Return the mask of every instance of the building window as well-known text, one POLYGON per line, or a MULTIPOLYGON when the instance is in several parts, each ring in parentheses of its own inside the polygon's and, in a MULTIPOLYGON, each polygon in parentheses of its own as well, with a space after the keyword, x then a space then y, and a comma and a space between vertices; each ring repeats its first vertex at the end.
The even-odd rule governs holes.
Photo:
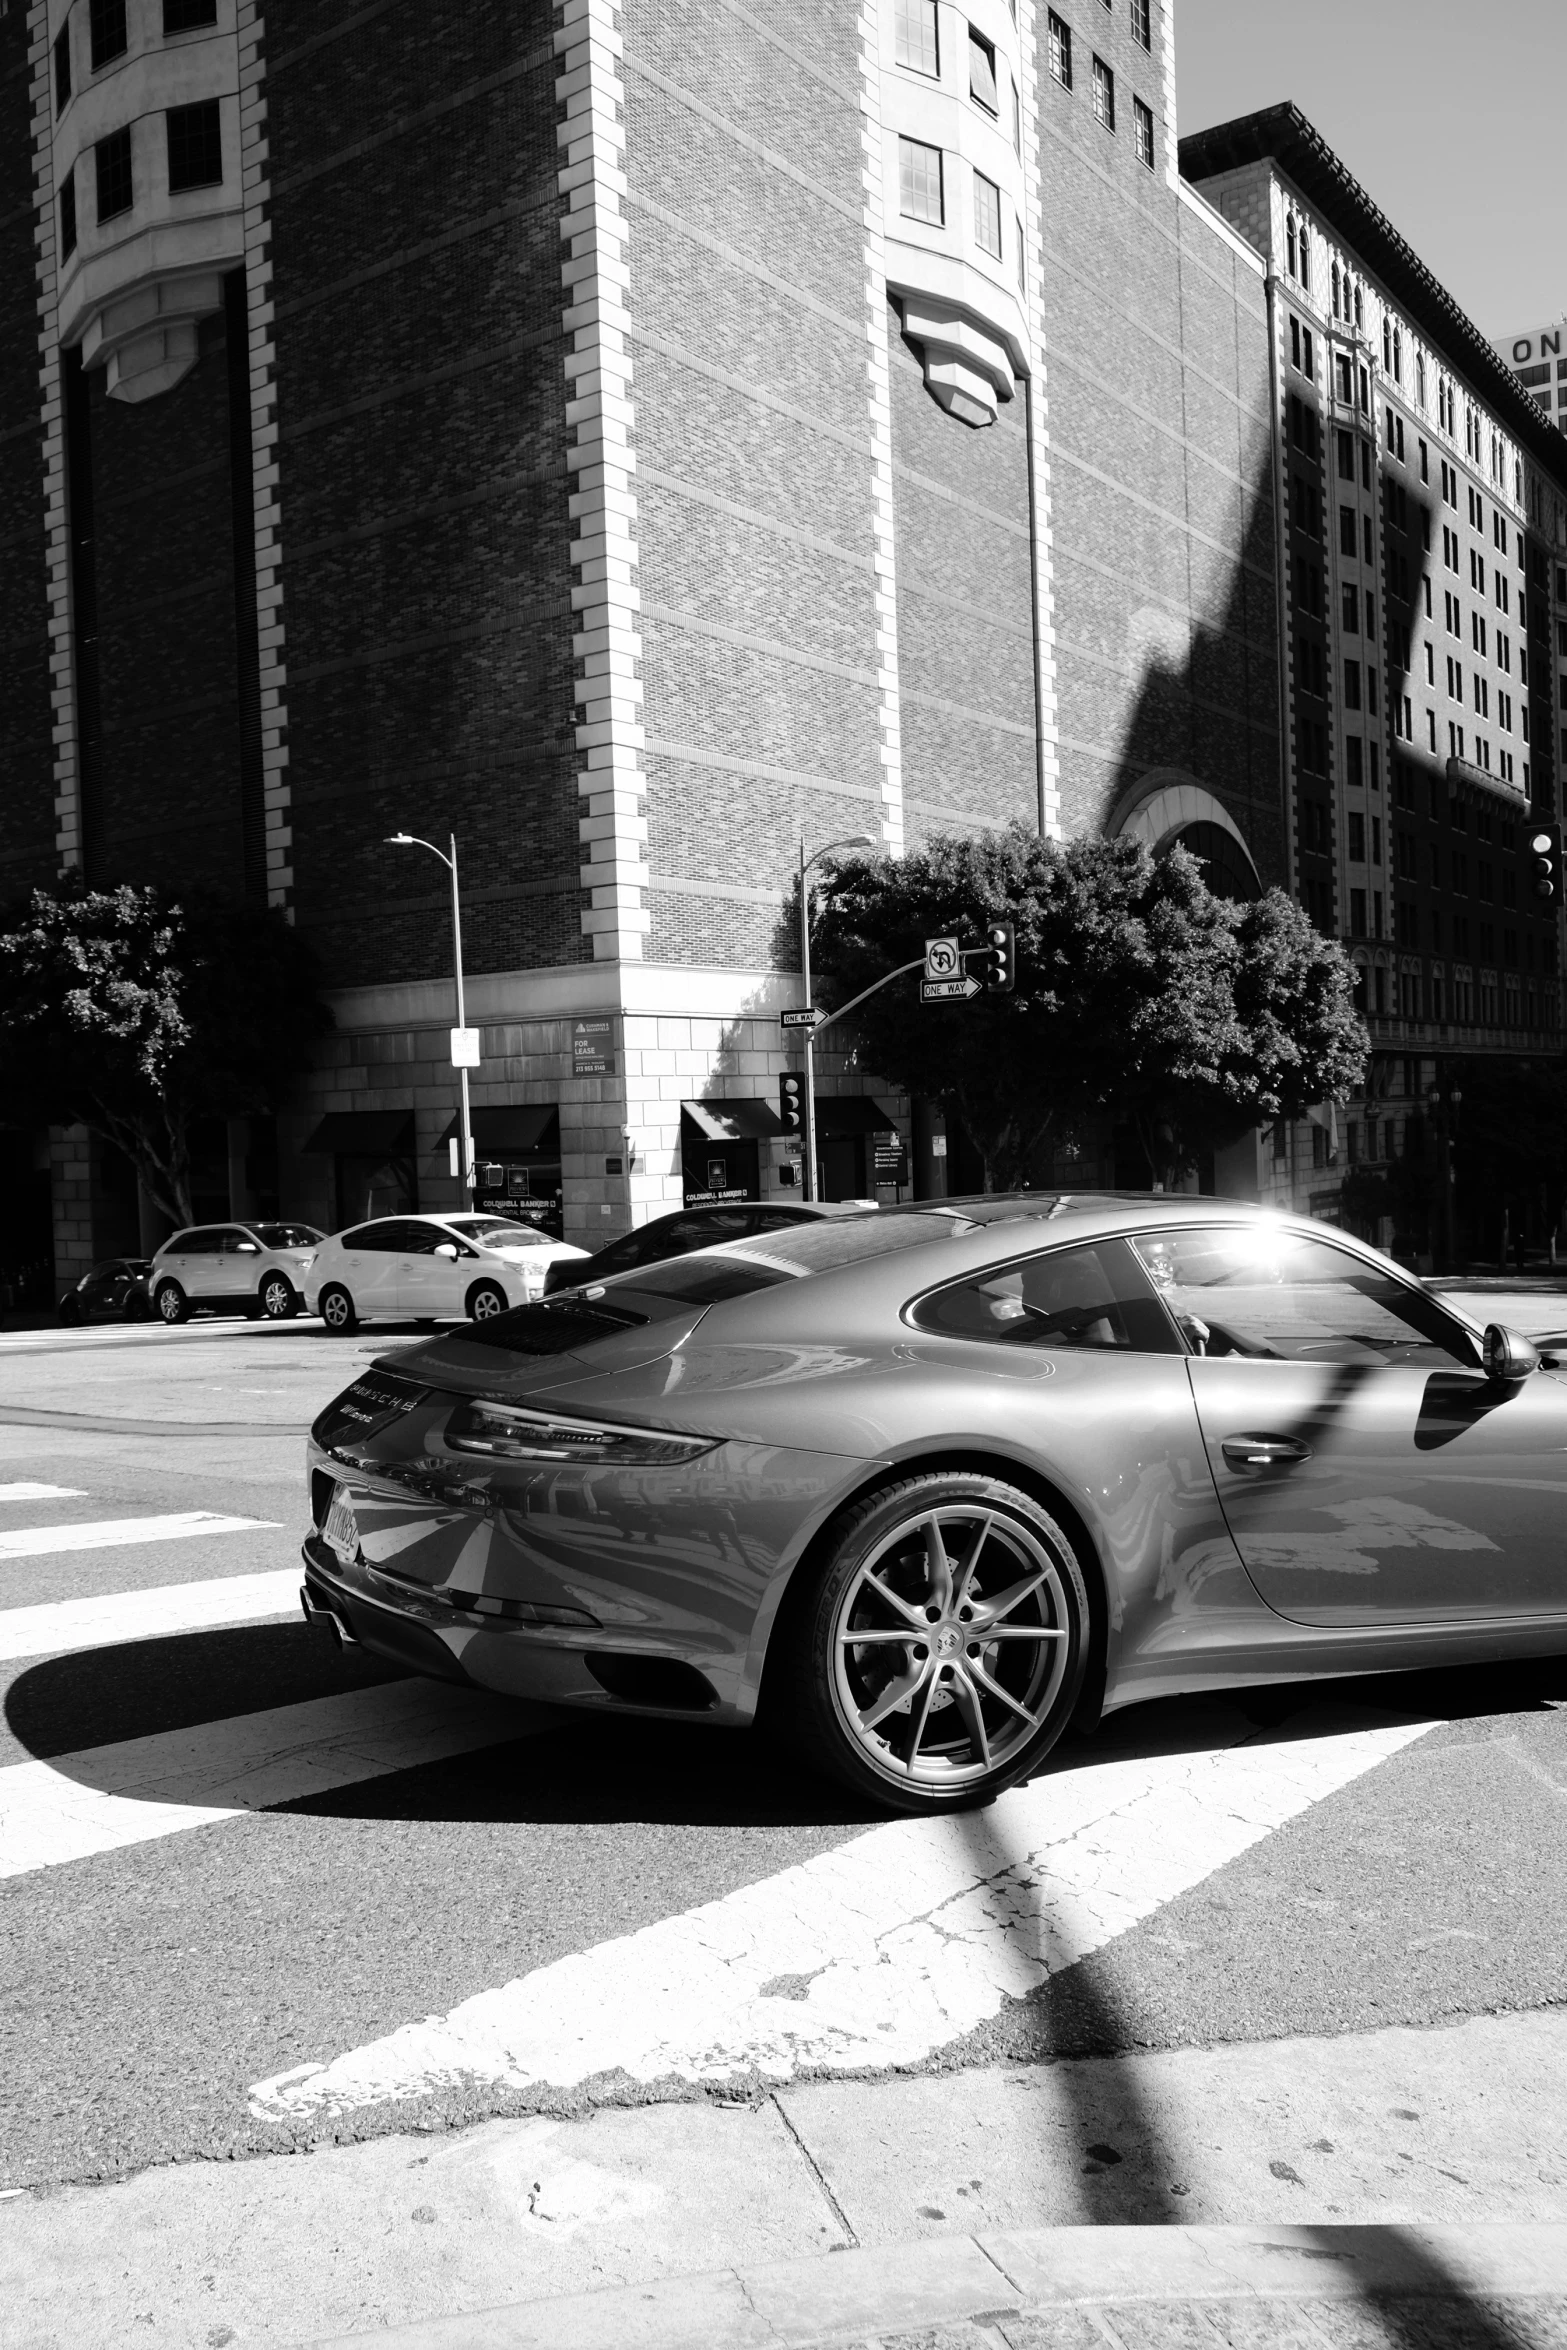
POLYGON ((67 257, 75 250, 77 242, 76 189, 73 169, 67 171, 59 189, 59 236, 61 259, 67 257))
POLYGON ((128 45, 125 0, 89 0, 90 64, 94 71, 125 53, 128 45))
POLYGON ((163 0, 163 34, 167 37, 188 31, 215 26, 217 19, 216 0, 163 0))
POLYGON ((1011 83, 1012 136, 1015 153, 1021 156, 1021 108, 1019 92, 1015 78, 1011 83))
POLYGON ((131 130, 127 125, 98 142, 95 149, 97 213, 98 222, 102 223, 131 209, 133 201, 131 130))
POLYGON ((939 51, 937 0, 897 0, 895 20, 895 56, 897 64, 939 79, 939 51))
POLYGON ((169 188, 171 193, 218 184, 223 178, 222 146, 219 101, 211 100, 168 110, 166 116, 168 151, 169 188))
POLYGON ((69 20, 56 37, 53 47, 56 110, 62 113, 72 94, 72 68, 69 20))
POLYGON ((940 149, 906 137, 899 137, 900 209, 903 216, 935 225, 944 225, 943 157, 940 149))
POLYGON ((1309 233, 1302 223, 1299 234, 1299 276, 1303 289, 1309 293, 1311 288, 1311 262, 1309 233))
POLYGON ((999 115, 994 47, 971 27, 969 33, 969 84, 971 98, 995 118, 999 115))
POLYGON ((1150 0, 1131 0, 1130 10, 1132 34, 1145 49, 1151 49, 1151 17, 1150 0))
POLYGON ((1000 192, 998 186, 976 170, 974 174, 974 236, 977 245, 998 260, 1001 256, 1001 215, 1000 192))
POLYGON ((1015 223, 1018 285, 1020 292, 1026 294, 1027 290, 1026 260, 1022 222, 1020 217, 1015 215, 1015 223))
POLYGON ((1108 131, 1115 130, 1115 99, 1113 71, 1103 59, 1095 55, 1092 62, 1092 99, 1094 115, 1108 131))
POLYGON ((1142 100, 1134 97, 1133 108, 1135 152, 1139 161, 1151 170, 1154 166, 1154 125, 1152 111, 1142 100))
POLYGON ((1049 70, 1060 85, 1069 90, 1073 87, 1072 56, 1072 37, 1069 25, 1052 10, 1048 15, 1049 70))

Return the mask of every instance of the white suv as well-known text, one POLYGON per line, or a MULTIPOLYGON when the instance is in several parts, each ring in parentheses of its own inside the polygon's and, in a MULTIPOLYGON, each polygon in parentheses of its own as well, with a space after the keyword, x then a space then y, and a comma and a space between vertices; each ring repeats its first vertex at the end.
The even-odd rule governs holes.
POLYGON ((308 1270, 324 1236, 309 1224, 269 1221, 191 1227, 172 1236, 155 1254, 147 1280, 156 1315, 168 1325, 184 1322, 192 1311, 202 1309, 287 1321, 300 1310, 308 1270))
POLYGON ((543 1295, 548 1266, 559 1260, 583 1258, 589 1252, 551 1238, 537 1228, 477 1212, 379 1219, 332 1236, 315 1253, 307 1284, 307 1302, 333 1332, 349 1332, 362 1317, 390 1315, 427 1319, 465 1314, 480 1321, 543 1295))

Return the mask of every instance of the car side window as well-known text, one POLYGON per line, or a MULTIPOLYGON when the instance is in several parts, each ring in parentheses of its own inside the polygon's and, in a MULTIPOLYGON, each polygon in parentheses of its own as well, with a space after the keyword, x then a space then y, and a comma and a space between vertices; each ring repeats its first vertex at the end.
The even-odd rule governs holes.
POLYGON ((1185 1229, 1139 1236, 1133 1246, 1190 1346, 1198 1355, 1473 1369, 1476 1361, 1468 1334, 1425 1292, 1336 1244, 1266 1225, 1185 1229))
POLYGON ((1042 1252, 995 1268, 922 1299, 911 1316, 918 1327, 948 1336, 1010 1345, 1119 1350, 1143 1353, 1180 1353, 1181 1344, 1146 1272, 1124 1240, 1118 1238, 1042 1252))
POLYGON ((453 1242, 453 1235, 436 1225, 413 1221, 394 1227, 400 1236, 395 1243, 398 1253, 431 1256, 442 1242, 453 1242))
POLYGON ((218 1254, 218 1234, 214 1228, 193 1229, 183 1235, 177 1244, 177 1253, 187 1256, 218 1254))
POLYGON ((361 1227, 355 1232, 344 1235, 344 1245, 362 1253, 401 1253, 404 1244, 400 1236, 406 1227, 398 1221, 388 1220, 361 1227))

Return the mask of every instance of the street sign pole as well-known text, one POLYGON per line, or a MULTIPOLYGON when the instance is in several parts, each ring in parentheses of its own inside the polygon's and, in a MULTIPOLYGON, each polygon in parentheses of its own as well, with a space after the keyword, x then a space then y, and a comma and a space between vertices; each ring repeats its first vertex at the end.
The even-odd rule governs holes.
MULTIPOLYGON (((803 1194, 806 1201, 815 1201, 817 1192, 816 1135, 814 1096, 814 1026, 808 1025, 804 1030, 803 1083, 803 1194)), ((808 1009, 812 1006, 812 991, 807 860, 803 838, 799 850, 799 920, 803 986, 803 1006, 808 1009)))

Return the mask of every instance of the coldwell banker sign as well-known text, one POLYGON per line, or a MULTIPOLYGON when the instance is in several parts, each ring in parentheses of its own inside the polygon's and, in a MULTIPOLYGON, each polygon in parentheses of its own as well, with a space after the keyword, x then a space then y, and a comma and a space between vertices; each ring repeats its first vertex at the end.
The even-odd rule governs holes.
POLYGON ((613 1022, 608 1018, 584 1018, 572 1022, 572 1075, 577 1078, 609 1076, 615 1073, 613 1022))

